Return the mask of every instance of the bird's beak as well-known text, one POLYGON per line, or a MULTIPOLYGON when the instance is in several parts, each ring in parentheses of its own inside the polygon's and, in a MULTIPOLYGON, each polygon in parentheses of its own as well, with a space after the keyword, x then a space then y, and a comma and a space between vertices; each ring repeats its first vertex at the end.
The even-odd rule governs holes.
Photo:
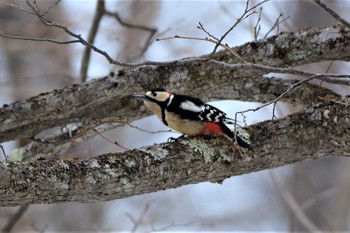
POLYGON ((136 95, 132 95, 132 98, 143 100, 147 100, 146 96, 143 94, 134 94, 136 95))

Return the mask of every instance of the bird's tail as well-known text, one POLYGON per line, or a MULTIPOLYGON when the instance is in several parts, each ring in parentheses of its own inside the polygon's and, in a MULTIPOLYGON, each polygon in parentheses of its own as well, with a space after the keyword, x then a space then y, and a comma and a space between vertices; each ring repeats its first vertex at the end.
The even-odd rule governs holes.
POLYGON ((236 120, 231 118, 226 117, 224 120, 225 125, 226 124, 235 125, 235 124, 239 126, 243 126, 239 124, 242 124, 242 122, 238 120, 234 121, 236 120))
MULTIPOLYGON (((223 123, 222 128, 223 132, 229 137, 233 139, 234 141, 236 137, 237 138, 237 142, 239 146, 250 149, 251 151, 253 148, 253 147, 239 136, 238 135, 235 137, 234 133, 225 125, 223 123)), ((232 120, 231 118, 230 120, 232 120)))
POLYGON ((246 142, 240 137, 237 135, 237 141, 238 145, 242 147, 247 148, 250 150, 254 149, 253 148, 251 145, 246 142))

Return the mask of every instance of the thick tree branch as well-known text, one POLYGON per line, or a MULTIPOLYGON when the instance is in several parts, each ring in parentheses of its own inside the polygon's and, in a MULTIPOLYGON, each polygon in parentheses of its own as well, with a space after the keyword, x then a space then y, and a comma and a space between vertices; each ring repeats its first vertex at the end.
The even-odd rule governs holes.
POLYGON ((243 156, 236 150, 231 142, 221 137, 199 138, 155 145, 121 153, 102 155, 93 159, 45 160, 12 163, 0 162, 0 206, 7 206, 40 203, 55 203, 71 201, 87 202, 104 201, 157 191, 205 181, 220 182, 229 177, 293 163, 307 159, 328 156, 350 156, 350 109, 334 103, 325 103, 310 107, 304 111, 273 122, 263 122, 249 129, 254 147, 254 151, 243 152, 243 156))
MULTIPOLYGON (((0 108, 0 142, 8 141, 20 137, 31 137, 43 130, 76 122, 86 122, 113 116, 116 121, 129 122, 144 117, 150 113, 140 110, 140 104, 130 100, 129 95, 159 86, 185 93, 192 93, 206 100, 211 97, 206 94, 210 92, 212 97, 265 102, 273 99, 287 89, 292 81, 271 81, 260 76, 270 71, 245 64, 240 64, 227 66, 219 65, 217 61, 231 63, 237 60, 225 50, 212 56, 211 60, 203 58, 199 59, 187 59, 156 66, 144 66, 119 72, 115 77, 108 77, 73 86, 65 89, 42 94, 27 100, 20 101, 0 108), (269 85, 278 85, 278 87, 269 85)), ((283 33, 265 40, 254 42, 235 48, 246 60, 265 65, 271 65, 277 67, 293 66, 307 63, 339 59, 345 61, 350 60, 350 32, 338 25, 321 29, 312 28, 295 32, 283 33)), ((318 99, 305 98, 304 94, 299 92, 301 96, 293 95, 285 97, 298 104, 308 104, 318 99)), ((314 96, 323 96, 331 92, 318 88, 308 86, 305 88, 312 88, 314 92, 306 91, 314 96)), ((271 68, 272 73, 277 71, 271 68)))

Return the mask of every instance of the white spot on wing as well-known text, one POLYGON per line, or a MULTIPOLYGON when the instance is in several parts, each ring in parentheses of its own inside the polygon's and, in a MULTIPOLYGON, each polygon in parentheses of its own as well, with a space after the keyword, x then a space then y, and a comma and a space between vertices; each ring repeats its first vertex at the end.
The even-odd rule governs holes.
POLYGON ((188 101, 185 101, 181 103, 180 108, 194 112, 202 112, 204 110, 204 106, 198 106, 192 102, 187 100, 188 101))

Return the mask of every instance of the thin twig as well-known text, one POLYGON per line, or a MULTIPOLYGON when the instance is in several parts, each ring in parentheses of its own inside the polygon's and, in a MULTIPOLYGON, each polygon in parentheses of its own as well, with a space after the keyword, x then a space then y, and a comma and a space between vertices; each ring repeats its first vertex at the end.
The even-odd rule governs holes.
POLYGON ((155 28, 150 27, 142 25, 128 23, 121 19, 120 15, 116 12, 111 12, 106 9, 105 10, 105 15, 112 17, 114 17, 120 24, 121 25, 128 28, 142 30, 149 32, 149 35, 145 43, 145 44, 141 50, 141 54, 144 54, 152 42, 152 39, 157 32, 157 29, 155 28))
POLYGON ((19 40, 31 41, 48 42, 54 43, 57 44, 68 44, 77 43, 81 42, 79 40, 61 41, 56 40, 48 38, 41 38, 27 37, 11 35, 5 34, 1 32, 0 31, 0 36, 7 38, 19 40))
POLYGON ((277 102, 287 94, 294 90, 302 84, 310 81, 317 78, 319 76, 328 75, 326 74, 314 74, 291 85, 289 88, 276 98, 263 104, 258 107, 253 109, 249 109, 242 111, 236 112, 235 115, 234 134, 236 138, 237 136, 237 126, 236 128, 237 123, 236 121, 238 114, 243 114, 247 112, 255 112, 259 110, 272 104, 273 104, 272 119, 272 124, 276 117, 275 113, 276 107, 277 102))
POLYGON ((109 142, 115 145, 116 145, 121 148, 125 150, 130 150, 130 149, 123 146, 116 141, 113 141, 109 139, 97 131, 96 129, 92 128, 92 130, 98 134, 100 136, 109 142))
POLYGON ((334 11, 331 9, 324 3, 320 0, 314 0, 314 2, 318 4, 320 6, 332 16, 339 22, 350 29, 350 23, 344 19, 334 11))
POLYGON ((0 147, 2 151, 5 161, 7 161, 7 157, 4 149, 2 145, 0 145, 0 147))
POLYGON ((175 227, 184 227, 193 226, 195 224, 200 224, 202 226, 213 226, 213 224, 212 223, 197 221, 188 221, 190 222, 182 223, 172 223, 168 225, 162 227, 156 228, 154 227, 152 223, 151 224, 151 228, 153 232, 170 232, 169 229, 175 227))
POLYGON ((208 36, 217 41, 219 41, 219 39, 207 31, 204 27, 200 21, 199 24, 197 27, 199 29, 205 32, 208 36))
POLYGON ((164 130, 152 131, 140 128, 140 127, 130 124, 132 123, 126 122, 125 123, 125 124, 142 132, 151 133, 149 134, 165 133, 177 133, 173 131, 169 129, 170 130, 164 130))
POLYGON ((263 38, 265 39, 276 27, 277 29, 277 34, 279 31, 279 25, 285 21, 289 18, 288 16, 284 18, 281 20, 280 20, 283 15, 282 12, 277 18, 274 23, 274 24, 270 29, 264 36, 263 38))
POLYGON ((254 40, 257 41, 259 33, 260 33, 261 27, 260 23, 261 19, 261 18, 263 7, 260 7, 259 12, 258 18, 255 26, 254 27, 254 40))
POLYGON ((49 13, 50 10, 54 7, 58 5, 61 1, 62 0, 57 0, 57 1, 50 6, 49 6, 45 12, 41 14, 41 16, 45 16, 48 12, 49 13))
POLYGON ((322 100, 328 101, 342 105, 344 105, 346 107, 350 106, 350 99, 346 97, 342 98, 344 99, 344 101, 340 101, 332 99, 319 96, 317 97, 322 100))
MULTIPOLYGON (((67 152, 70 150, 73 145, 73 143, 85 133, 89 130, 92 129, 93 129, 95 123, 96 125, 97 121, 92 121, 94 122, 90 122, 86 127, 85 125, 85 129, 82 129, 82 131, 75 135, 70 143, 64 152, 59 158, 60 159, 61 159, 66 156, 67 152)), ((81 127, 84 128, 84 126, 81 127)))
POLYGON ((246 62, 234 49, 229 47, 227 44, 223 44, 218 42, 212 39, 205 37, 207 38, 202 38, 192 37, 180 36, 176 35, 172 37, 161 38, 157 38, 156 41, 170 40, 173 39, 184 39, 191 40, 206 41, 212 43, 217 44, 219 43, 219 47, 220 46, 224 48, 230 52, 236 57, 242 61, 242 62, 246 62))
POLYGON ((33 15, 37 15, 36 13, 22 7, 18 5, 11 3, 4 2, 0 2, 0 4, 5 5, 16 8, 26 13, 33 15))
MULTIPOLYGON (((326 73, 328 73, 330 69, 334 63, 334 60, 332 60, 328 66, 325 72, 326 73)), ((323 80, 321 80, 320 84, 320 88, 321 86, 322 88, 323 80)))
MULTIPOLYGON (((88 41, 87 39, 88 43, 93 44, 95 40, 100 23, 101 20, 105 12, 105 1, 103 0, 98 0, 97 3, 97 7, 95 13, 95 14, 91 28, 89 32, 88 41)), ((80 75, 80 81, 85 82, 87 78, 89 63, 91 55, 91 48, 87 46, 85 48, 81 64, 80 75)))
POLYGON ((36 16, 40 19, 42 23, 48 26, 58 28, 62 30, 71 36, 77 39, 82 44, 90 48, 101 55, 105 57, 107 61, 111 64, 128 67, 137 67, 143 65, 163 65, 171 63, 172 62, 157 62, 149 61, 137 63, 127 63, 114 60, 107 52, 98 48, 84 39, 80 34, 77 34, 72 31, 65 26, 57 23, 44 16, 41 16, 40 12, 37 11, 35 6, 33 6, 28 0, 26 1, 28 5, 33 11, 36 16))
POLYGON ((220 39, 214 48, 213 52, 211 53, 213 54, 215 53, 217 49, 220 45, 226 36, 241 22, 245 19, 249 17, 251 15, 256 13, 256 12, 252 10, 256 9, 259 6, 270 0, 265 0, 259 3, 248 9, 249 5, 249 0, 247 0, 244 12, 236 21, 224 34, 220 39))

